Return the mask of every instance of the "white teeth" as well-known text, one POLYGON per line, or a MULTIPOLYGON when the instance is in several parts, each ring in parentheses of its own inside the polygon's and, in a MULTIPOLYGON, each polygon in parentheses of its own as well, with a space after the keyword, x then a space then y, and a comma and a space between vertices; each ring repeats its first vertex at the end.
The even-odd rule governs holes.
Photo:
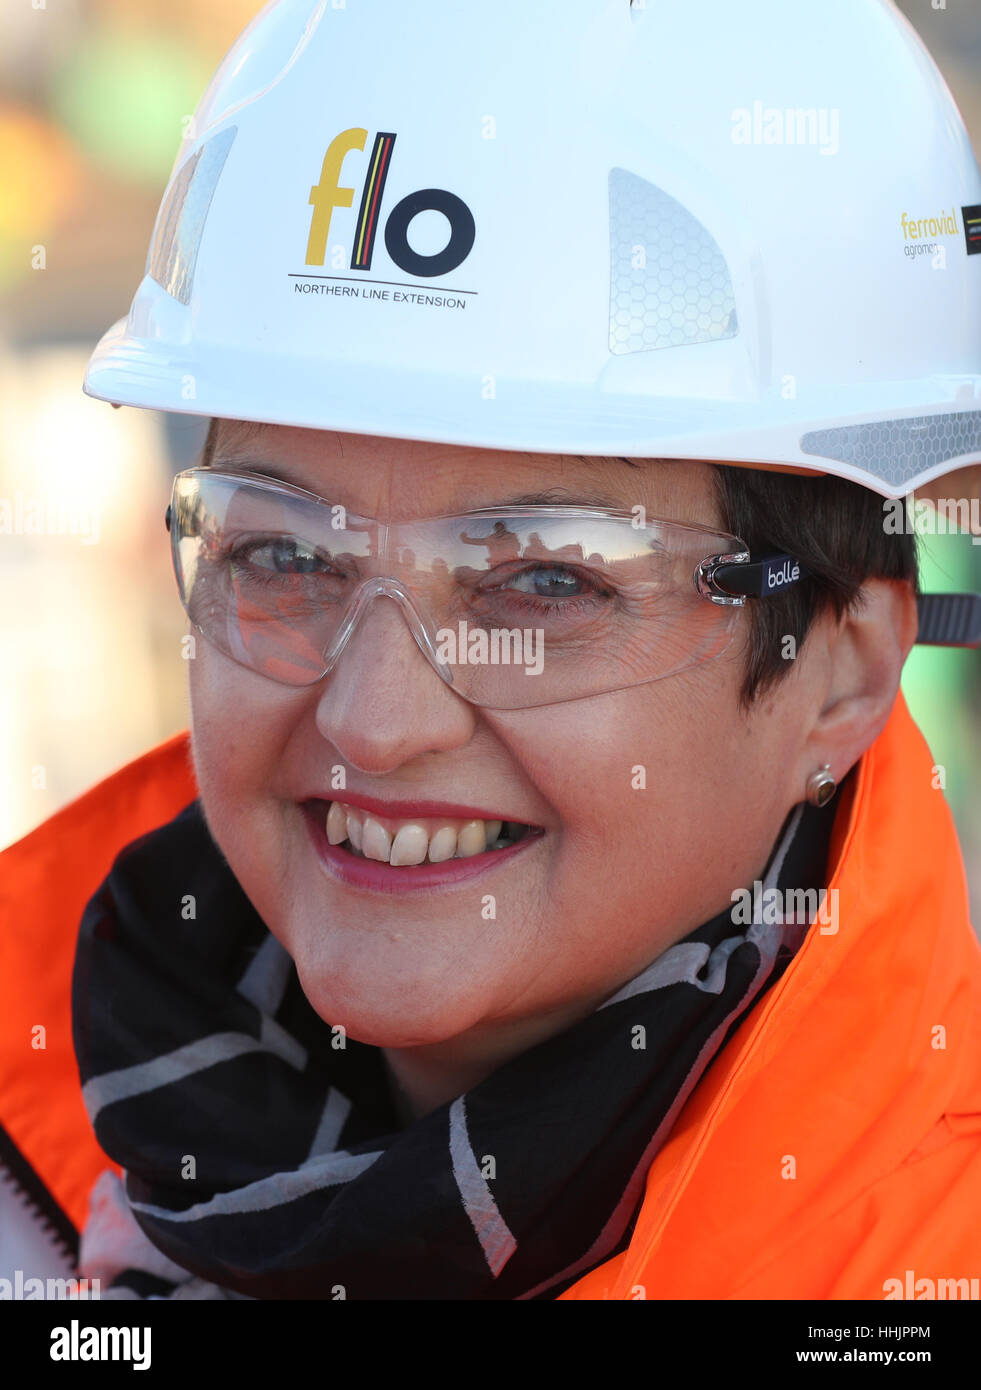
POLYGON ((369 816, 364 821, 362 845, 360 847, 365 857, 382 862, 389 862, 392 845, 392 838, 388 831, 376 820, 369 816))
POLYGON ((425 862, 439 863, 456 858, 470 857, 485 852, 500 841, 504 825, 502 821, 476 819, 440 824, 438 820, 399 823, 389 818, 380 818, 345 806, 339 802, 330 802, 326 818, 326 834, 330 846, 347 844, 349 850, 366 858, 396 866, 420 865, 425 862))
POLYGON ((326 826, 328 841, 331 845, 338 845, 348 838, 348 822, 346 814, 338 802, 332 802, 328 812, 326 826))
POLYGON ((430 842, 428 856, 431 863, 442 862, 453 858, 457 849, 457 833, 451 826, 446 826, 439 829, 432 838, 430 842))
POLYGON ((458 834, 457 853, 458 857, 469 857, 482 852, 486 849, 487 840, 485 830, 485 823, 481 820, 473 820, 464 825, 458 834))
POLYGON ((418 825, 407 825, 399 829, 392 844, 389 863, 394 866, 421 864, 425 860, 429 846, 429 837, 424 828, 418 825))

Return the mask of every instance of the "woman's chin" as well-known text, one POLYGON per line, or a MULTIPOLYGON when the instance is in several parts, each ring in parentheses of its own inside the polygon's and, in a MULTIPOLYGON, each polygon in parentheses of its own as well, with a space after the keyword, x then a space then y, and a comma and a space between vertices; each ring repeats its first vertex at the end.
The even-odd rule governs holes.
POLYGON ((345 1036, 363 1044, 387 1049, 415 1047, 445 1043, 473 1027, 483 1015, 478 1003, 463 1000, 449 987, 428 990, 409 979, 380 982, 376 976, 359 981, 350 978, 325 980, 318 971, 305 972, 297 962, 298 977, 308 1002, 321 1019, 335 1031, 338 1038, 345 1036))

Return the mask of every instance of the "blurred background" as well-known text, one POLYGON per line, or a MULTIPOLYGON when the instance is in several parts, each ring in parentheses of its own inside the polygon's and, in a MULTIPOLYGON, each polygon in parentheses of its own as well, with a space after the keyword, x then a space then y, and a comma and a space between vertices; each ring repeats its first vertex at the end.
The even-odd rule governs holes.
MULTIPOLYGON (((142 275, 152 228, 185 123, 230 44, 261 7, 257 0, 5 0, 0 11, 0 505, 7 504, 7 522, 0 525, 0 848, 13 842, 102 777, 187 724, 186 669, 179 646, 184 625, 171 571, 163 519, 173 473, 196 462, 208 422, 196 417, 114 409, 81 393, 87 358, 106 327, 125 314, 142 275)), ((902 681, 912 711, 944 773, 966 860, 975 926, 981 923, 981 652, 915 650, 902 681)), ((932 52, 960 108, 977 151, 981 150, 981 6, 934 0, 905 0, 901 7, 932 52)), ((981 589, 981 548, 968 534, 920 538, 925 589, 981 589)))

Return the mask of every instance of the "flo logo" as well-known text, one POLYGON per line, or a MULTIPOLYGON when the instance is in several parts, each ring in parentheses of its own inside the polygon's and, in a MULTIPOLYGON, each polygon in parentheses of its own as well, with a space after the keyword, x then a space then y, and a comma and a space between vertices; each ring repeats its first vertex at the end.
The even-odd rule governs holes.
MULTIPOLYGON (((475 241, 475 222, 469 207, 461 198, 443 189, 426 188, 407 195, 391 209, 384 223, 384 243, 391 260, 407 274, 419 277, 432 277, 452 271, 466 259, 475 241), (408 229, 416 214, 431 210, 441 212, 449 222, 450 236, 445 248, 435 254, 421 255, 408 242, 408 229)), ((313 210, 305 264, 323 266, 334 208, 352 208, 356 189, 340 186, 342 164, 352 150, 364 151, 368 133, 364 128, 351 128, 335 136, 324 157, 319 184, 312 186, 309 200, 313 210)), ((349 262, 351 269, 370 270, 381 215, 385 186, 396 138, 394 133, 378 132, 367 163, 349 262)))

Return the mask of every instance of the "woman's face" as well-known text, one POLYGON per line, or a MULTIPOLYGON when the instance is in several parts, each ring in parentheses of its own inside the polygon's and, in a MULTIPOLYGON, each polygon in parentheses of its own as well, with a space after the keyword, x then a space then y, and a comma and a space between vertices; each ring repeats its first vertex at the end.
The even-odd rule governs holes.
MULTIPOLYGON (((788 810, 803 797, 804 778, 820 761, 802 751, 815 703, 802 672, 807 649, 772 696, 747 715, 738 709, 747 615, 740 613, 736 639, 724 655, 665 679, 608 694, 537 708, 501 712, 474 707, 452 692, 422 656, 395 604, 379 598, 360 624, 331 674, 317 686, 291 689, 248 671, 199 638, 191 670, 193 756, 210 832, 260 916, 294 959, 304 991, 321 1018, 359 1040, 389 1049, 439 1043, 464 1035, 537 1038, 582 1017, 674 942, 729 904, 732 892, 760 876, 788 810), (303 803, 371 797, 398 819, 400 803, 438 802, 542 828, 516 851, 486 855, 478 872, 420 890, 356 882, 329 866, 313 835, 303 803), (337 767, 345 769, 345 791, 332 790, 337 767)), ((213 460, 274 472, 361 515, 397 521, 471 510, 546 488, 563 488, 570 505, 601 490, 613 505, 720 529, 709 464, 691 461, 627 463, 474 449, 275 426, 254 427, 246 444, 234 422, 223 422, 213 460)))

